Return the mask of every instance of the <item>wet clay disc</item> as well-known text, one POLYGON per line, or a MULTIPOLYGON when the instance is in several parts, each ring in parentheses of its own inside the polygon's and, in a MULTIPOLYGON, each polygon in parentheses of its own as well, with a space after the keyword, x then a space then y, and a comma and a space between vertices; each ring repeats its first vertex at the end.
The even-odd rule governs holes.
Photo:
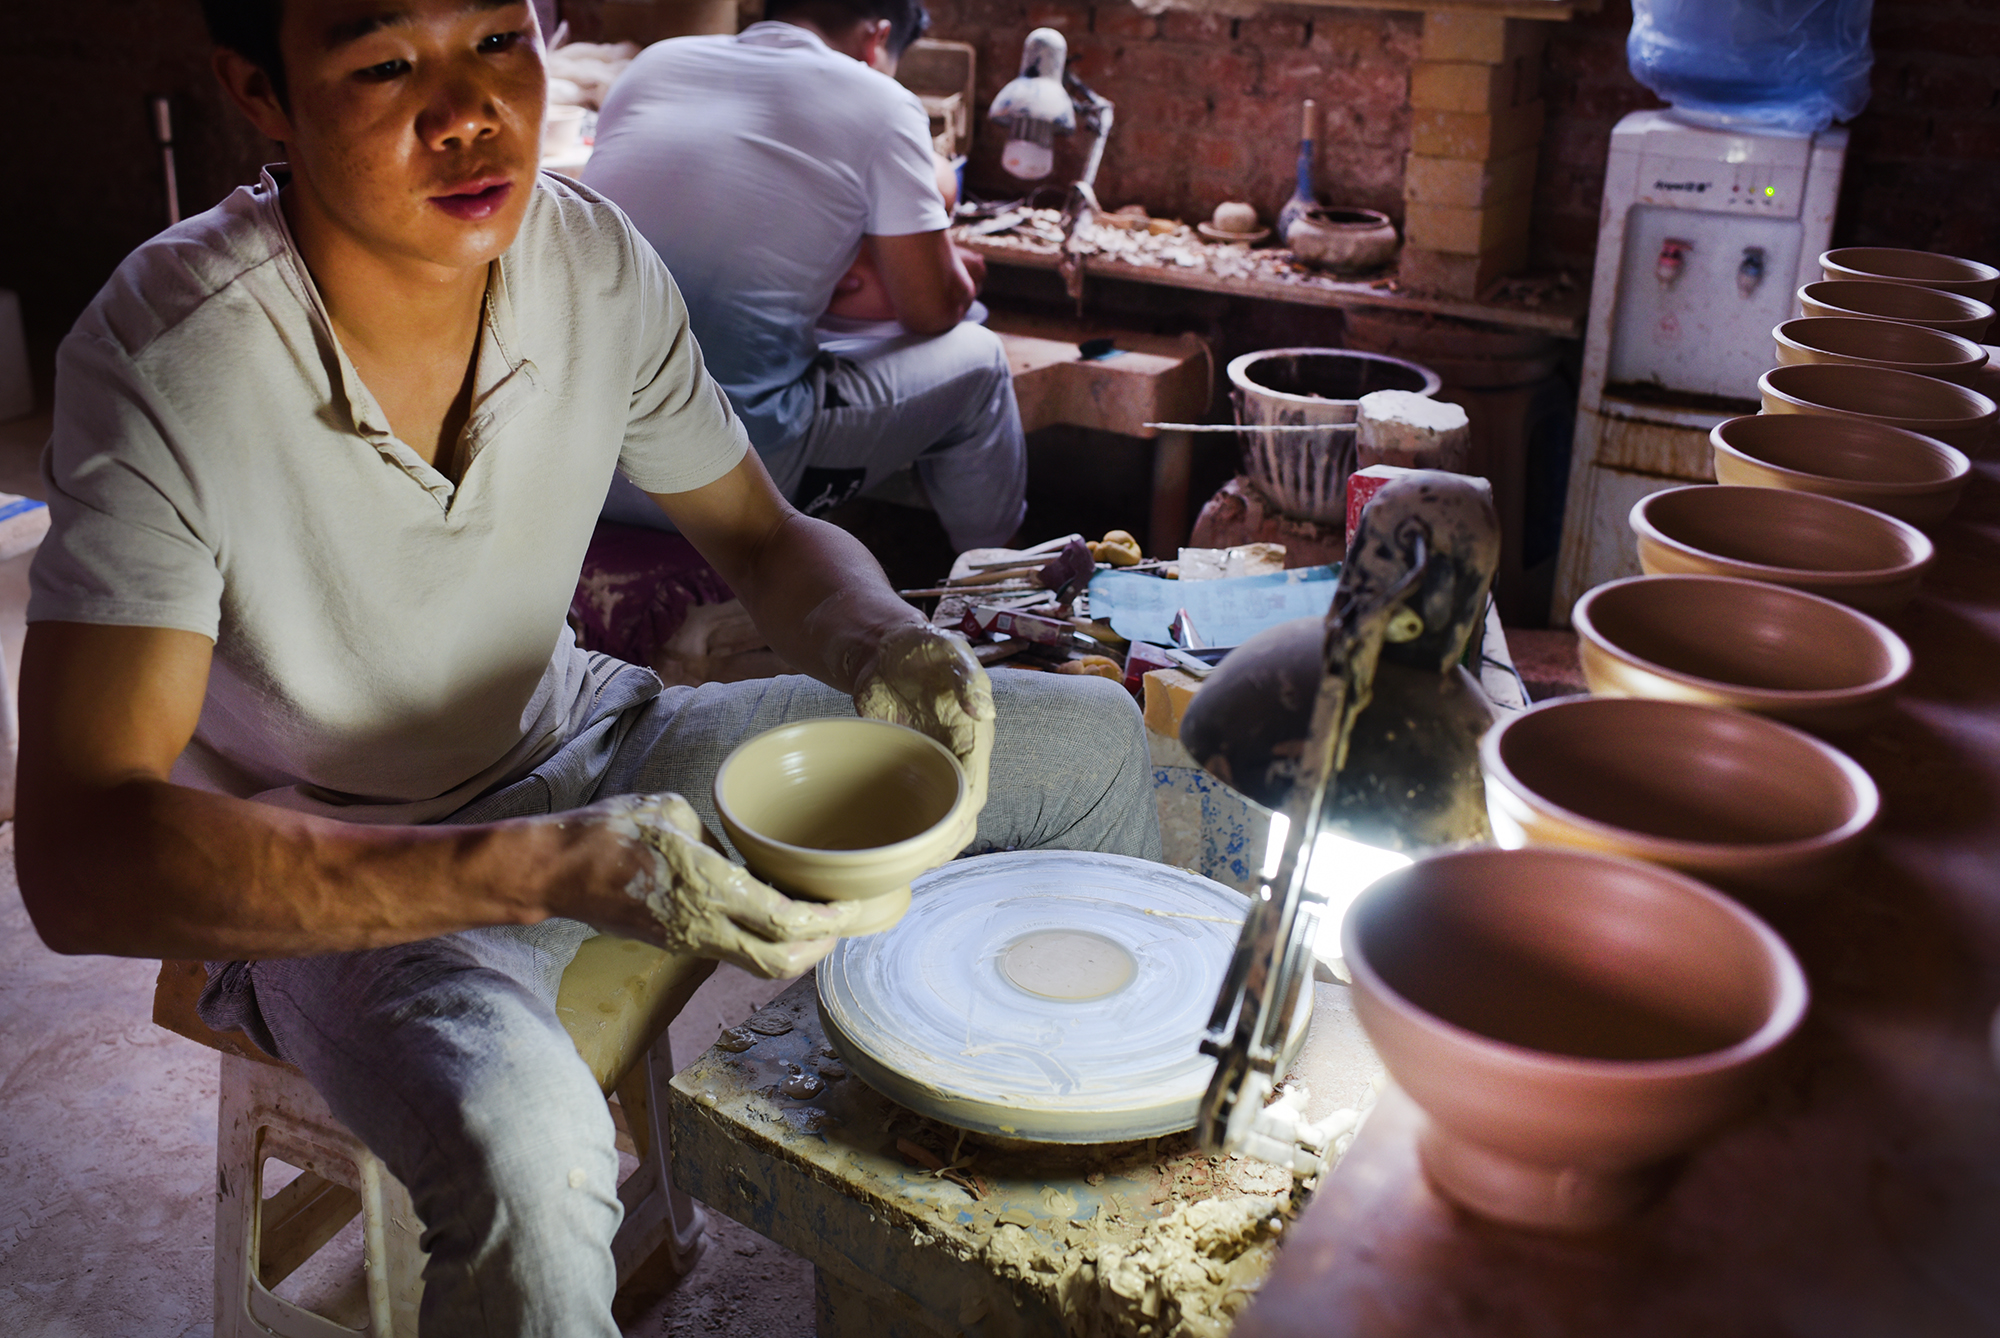
POLYGON ((820 1011, 828 1037, 855 1074, 879 1091, 922 1115, 975 1131, 1034 1141, 1090 1144, 1157 1136, 1191 1128, 1214 1063, 1197 1048, 1248 907, 1242 894, 1198 875, 1135 858, 1086 852, 1027 850, 956 861, 913 882, 911 909, 891 931, 843 941, 817 970, 820 1011))

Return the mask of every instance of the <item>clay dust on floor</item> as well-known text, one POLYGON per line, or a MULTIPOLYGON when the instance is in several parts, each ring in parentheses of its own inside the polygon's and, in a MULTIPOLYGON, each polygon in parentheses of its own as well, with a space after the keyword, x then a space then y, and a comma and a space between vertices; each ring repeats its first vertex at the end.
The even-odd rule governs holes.
MULTIPOLYGON (((157 962, 55 955, 40 946, 15 883, 12 825, 0 825, 0 1334, 10 1338, 204 1338, 212 1332, 217 1053, 155 1027, 149 1017, 157 962)), ((669 1289, 653 1282, 620 1308, 621 1331, 632 1336, 707 1334, 765 1338, 809 1338, 812 1332, 812 1270, 804 1259, 711 1212, 707 1248, 691 1274, 669 1289)), ((671 1029, 677 1058, 690 1059, 781 988, 724 967, 705 985, 671 1029)))

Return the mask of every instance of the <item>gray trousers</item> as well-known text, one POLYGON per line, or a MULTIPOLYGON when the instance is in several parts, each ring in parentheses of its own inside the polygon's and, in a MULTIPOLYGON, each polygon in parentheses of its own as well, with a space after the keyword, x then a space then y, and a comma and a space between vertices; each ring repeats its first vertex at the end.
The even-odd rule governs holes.
MULTIPOLYGON (((592 930, 571 920, 471 931, 386 949, 213 967, 201 1014, 215 1027, 239 1027, 303 1071, 334 1112, 411 1191, 429 1255, 420 1323, 426 1338, 469 1335, 615 1338, 611 1241, 621 1217, 612 1124, 602 1094, 553 1012, 559 976, 592 930)), ((1129 695, 1107 681, 1000 670, 993 674, 998 717, 989 796, 971 853, 1041 847, 1101 850, 1158 860, 1161 850, 1143 727, 1129 695)), ((451 821, 469 822, 565 810, 617 793, 680 792, 720 837, 710 784, 722 760, 739 741, 791 719, 853 714, 848 697, 802 676, 665 690, 647 670, 627 669, 606 683, 582 732, 534 774, 470 806, 451 821)))
POLYGON ((1024 438, 1005 352, 996 333, 969 321, 935 337, 904 335, 824 355, 816 372, 816 414, 803 440, 766 451, 765 461, 779 489, 801 510, 814 515, 840 504, 914 461, 925 492, 956 549, 1004 545, 1025 517, 1026 457, 1024 438))

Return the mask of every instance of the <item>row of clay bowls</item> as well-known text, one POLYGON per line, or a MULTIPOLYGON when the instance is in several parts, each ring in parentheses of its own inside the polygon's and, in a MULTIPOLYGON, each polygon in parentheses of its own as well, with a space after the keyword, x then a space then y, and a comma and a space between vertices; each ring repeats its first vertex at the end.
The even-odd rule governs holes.
POLYGON ((1789 948, 1747 905, 1779 906, 1820 890, 1847 866, 1880 808, 1877 788, 1861 766, 1813 734, 1866 725, 1910 671, 1908 646, 1864 608, 1888 616, 1909 599, 1934 550, 1921 529, 1948 514, 1995 419, 1992 402, 1963 386, 1987 361, 1978 345, 1999 271, 1943 257, 1850 248, 1821 257, 1828 282, 1800 290, 1808 315, 1774 330, 1781 366, 1760 381, 1766 413, 1721 424, 1711 437, 1720 485, 1672 489, 1646 499, 1632 512, 1644 576, 1597 587, 1574 611, 1591 696, 1541 704, 1496 726, 1482 743, 1489 812, 1500 847, 1432 857, 1375 884, 1349 909, 1342 934, 1360 1016, 1390 1071, 1427 1115, 1418 1146, 1427 1174, 1450 1199, 1501 1221, 1542 1229, 1594 1229, 1630 1216, 1659 1188, 1666 1160, 1738 1113, 1808 1008, 1808 984, 1789 948), (1925 279, 1959 285, 1933 303, 1925 279), (1964 333, 1924 328, 1955 317, 1964 333))

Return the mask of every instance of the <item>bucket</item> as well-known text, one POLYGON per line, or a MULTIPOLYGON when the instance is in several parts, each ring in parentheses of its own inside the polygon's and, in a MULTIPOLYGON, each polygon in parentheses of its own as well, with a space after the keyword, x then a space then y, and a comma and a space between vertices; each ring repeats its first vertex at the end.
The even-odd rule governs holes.
POLYGON ((1441 377, 1426 367, 1391 356, 1340 349, 1304 347, 1263 350, 1236 357, 1227 366, 1238 426, 1325 426, 1325 432, 1244 432, 1245 471, 1272 503, 1287 515, 1324 524, 1344 524, 1346 480, 1356 467, 1355 423, 1361 396, 1378 390, 1404 390, 1432 396, 1441 387, 1441 377))

